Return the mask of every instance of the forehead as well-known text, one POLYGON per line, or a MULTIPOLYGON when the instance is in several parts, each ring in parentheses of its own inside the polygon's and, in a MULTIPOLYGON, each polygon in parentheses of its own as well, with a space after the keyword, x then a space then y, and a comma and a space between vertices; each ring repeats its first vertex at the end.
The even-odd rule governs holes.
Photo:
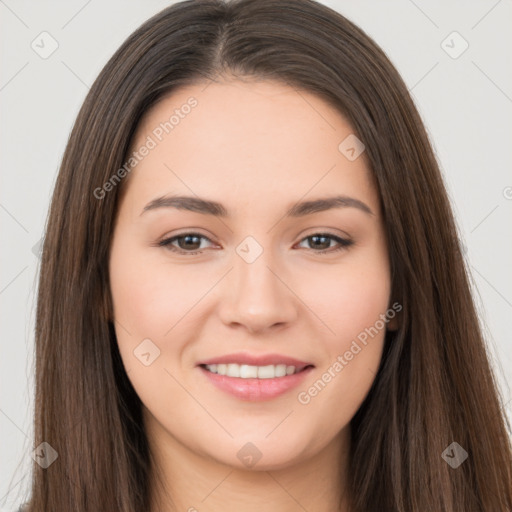
POLYGON ((306 91, 277 82, 243 82, 234 80, 223 82, 206 82, 177 89, 156 104, 144 117, 138 127, 131 151, 136 151, 144 145, 153 147, 133 168, 129 188, 142 199, 173 192, 183 192, 224 199, 229 194, 245 202, 278 201, 281 196, 285 203, 309 194, 316 196, 331 192, 365 196, 365 200, 375 204, 376 196, 364 153, 352 162, 340 149, 340 143, 353 135, 353 128, 340 112, 322 99, 306 91))

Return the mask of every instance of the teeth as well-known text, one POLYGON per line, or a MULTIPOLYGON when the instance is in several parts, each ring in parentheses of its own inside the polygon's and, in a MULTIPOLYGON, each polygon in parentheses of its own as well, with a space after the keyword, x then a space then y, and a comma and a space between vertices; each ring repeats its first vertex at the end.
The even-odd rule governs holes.
POLYGON ((213 364, 211 365, 206 365, 206 367, 210 372, 231 377, 246 378, 254 378, 265 379, 282 377, 296 373, 296 367, 283 364, 276 365, 258 366, 231 364, 213 364))
MULTIPOLYGON (((232 365, 235 366, 239 366, 239 377, 242 378, 258 378, 258 367, 256 366, 242 365, 232 365)), ((233 376, 228 374, 227 374, 229 376, 233 376)))

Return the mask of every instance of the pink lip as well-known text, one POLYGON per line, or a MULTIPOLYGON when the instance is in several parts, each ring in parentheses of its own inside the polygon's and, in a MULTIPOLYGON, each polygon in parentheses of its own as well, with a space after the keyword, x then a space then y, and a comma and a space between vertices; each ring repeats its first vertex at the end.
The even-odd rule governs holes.
MULTIPOLYGON (((230 377, 209 372, 206 368, 200 367, 201 372, 219 389, 232 395, 240 399, 248 401, 261 401, 271 399, 283 394, 300 384, 303 380, 314 368, 311 366, 297 373, 283 377, 267 379, 248 378, 250 379, 230 377)), ((263 366, 266 364, 259 364, 256 366, 263 366)), ((222 361, 227 361, 223 358, 222 361)))
POLYGON ((309 365, 313 366, 312 363, 298 360, 290 357, 278 354, 250 355, 246 353, 236 353, 213 358, 199 362, 198 365, 227 364, 244 364, 254 366, 261 366, 285 364, 288 366, 295 366, 299 371, 309 365))

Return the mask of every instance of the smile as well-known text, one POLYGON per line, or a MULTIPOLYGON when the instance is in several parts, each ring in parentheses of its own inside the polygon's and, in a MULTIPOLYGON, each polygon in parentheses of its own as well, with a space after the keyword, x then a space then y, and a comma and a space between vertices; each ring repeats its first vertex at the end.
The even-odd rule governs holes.
POLYGON ((198 367, 210 383, 220 390, 238 399, 248 401, 260 401, 273 399, 291 390, 299 385, 314 368, 311 364, 300 368, 290 365, 278 365, 256 366, 232 363, 228 364, 201 365, 198 367))
POLYGON ((280 378, 291 375, 303 370, 304 368, 297 369, 295 366, 282 364, 278 365, 255 366, 244 364, 221 364, 203 365, 209 372, 230 377, 246 379, 254 378, 265 379, 280 378))

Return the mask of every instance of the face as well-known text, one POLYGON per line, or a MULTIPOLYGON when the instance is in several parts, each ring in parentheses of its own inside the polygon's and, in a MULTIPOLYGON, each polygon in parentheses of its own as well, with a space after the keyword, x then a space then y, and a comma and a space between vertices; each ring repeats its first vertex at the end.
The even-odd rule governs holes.
POLYGON ((236 467, 248 467, 248 455, 259 459, 257 469, 280 469, 320 453, 347 431, 349 423, 371 387, 381 359, 385 330, 393 327, 394 321, 386 322, 391 305, 389 262, 378 196, 365 157, 349 123, 332 107, 314 95, 272 82, 247 83, 230 81, 190 86, 173 92, 149 111, 139 126, 131 151, 138 151, 137 161, 129 175, 119 208, 112 242, 109 271, 118 348, 129 377, 143 403, 145 422, 163 443, 178 444, 198 456, 236 467), (338 197, 336 204, 315 203, 301 207, 301 203, 338 197), (219 203, 210 207, 201 200, 219 203), (192 198, 177 202, 179 195, 192 198))

